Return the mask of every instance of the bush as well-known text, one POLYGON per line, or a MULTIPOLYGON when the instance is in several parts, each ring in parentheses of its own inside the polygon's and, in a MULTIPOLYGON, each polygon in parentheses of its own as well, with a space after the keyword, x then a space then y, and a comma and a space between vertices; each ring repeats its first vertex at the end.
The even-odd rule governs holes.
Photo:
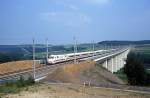
POLYGON ((23 87, 27 84, 24 82, 26 82, 22 76, 20 78, 16 83, 17 87, 23 87))
POLYGON ((30 76, 26 81, 21 75, 20 79, 16 82, 17 87, 23 87, 31 85, 35 83, 34 79, 30 76))
POLYGON ((26 84, 29 85, 31 85, 35 83, 34 79, 30 76, 28 79, 27 81, 26 79, 26 84))
POLYGON ((30 77, 26 80, 21 76, 19 80, 15 81, 10 81, 5 83, 4 85, 0 86, 0 93, 16 93, 20 91, 21 89, 21 88, 29 86, 34 84, 35 83, 33 78, 31 77, 30 77))
POLYGON ((124 69, 122 68, 116 72, 113 73, 117 76, 126 83, 127 83, 127 79, 128 81, 127 76, 124 72, 124 69))
POLYGON ((133 51, 128 54, 126 64, 124 68, 124 71, 127 76, 128 80, 128 83, 132 85, 148 85, 149 81, 148 83, 149 79, 149 75, 147 74, 145 69, 144 66, 142 58, 140 55, 141 54, 135 53, 133 51))

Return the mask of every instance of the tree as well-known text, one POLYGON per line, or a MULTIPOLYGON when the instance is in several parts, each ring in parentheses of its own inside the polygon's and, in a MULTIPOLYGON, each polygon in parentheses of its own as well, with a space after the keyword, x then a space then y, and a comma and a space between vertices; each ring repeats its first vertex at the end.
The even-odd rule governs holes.
POLYGON ((132 85, 145 85, 146 80, 145 76, 146 78, 146 74, 145 69, 143 64, 142 59, 138 53, 134 53, 133 51, 129 53, 127 57, 126 64, 124 68, 124 71, 127 76, 128 80, 128 83, 132 85))

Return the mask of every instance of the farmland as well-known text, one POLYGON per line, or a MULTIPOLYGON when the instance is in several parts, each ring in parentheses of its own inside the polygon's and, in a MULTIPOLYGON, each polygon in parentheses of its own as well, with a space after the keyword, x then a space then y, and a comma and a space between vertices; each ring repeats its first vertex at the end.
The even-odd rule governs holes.
POLYGON ((141 57, 144 63, 146 69, 149 71, 150 67, 150 45, 138 45, 140 46, 136 46, 134 49, 134 50, 137 54, 138 52, 141 57))
MULTIPOLYGON (((16 61, 5 63, 0 64, 0 75, 9 73, 18 72, 25 70, 28 70, 32 68, 33 62, 32 60, 26 60, 22 61, 16 61)), ((38 63, 37 61, 36 67, 40 67, 43 65, 38 64, 38 63)))

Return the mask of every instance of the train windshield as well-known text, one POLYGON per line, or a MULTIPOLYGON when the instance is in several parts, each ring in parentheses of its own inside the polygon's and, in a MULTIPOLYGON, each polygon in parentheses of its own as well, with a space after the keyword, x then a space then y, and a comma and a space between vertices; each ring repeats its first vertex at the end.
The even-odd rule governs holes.
POLYGON ((50 56, 49 59, 54 59, 54 57, 52 56, 50 56))

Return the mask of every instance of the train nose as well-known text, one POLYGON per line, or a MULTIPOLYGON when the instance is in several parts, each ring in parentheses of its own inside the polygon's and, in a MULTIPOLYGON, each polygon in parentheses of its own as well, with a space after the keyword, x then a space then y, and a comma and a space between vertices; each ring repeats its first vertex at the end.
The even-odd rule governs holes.
POLYGON ((52 64, 53 62, 51 60, 47 60, 49 64, 52 64))

